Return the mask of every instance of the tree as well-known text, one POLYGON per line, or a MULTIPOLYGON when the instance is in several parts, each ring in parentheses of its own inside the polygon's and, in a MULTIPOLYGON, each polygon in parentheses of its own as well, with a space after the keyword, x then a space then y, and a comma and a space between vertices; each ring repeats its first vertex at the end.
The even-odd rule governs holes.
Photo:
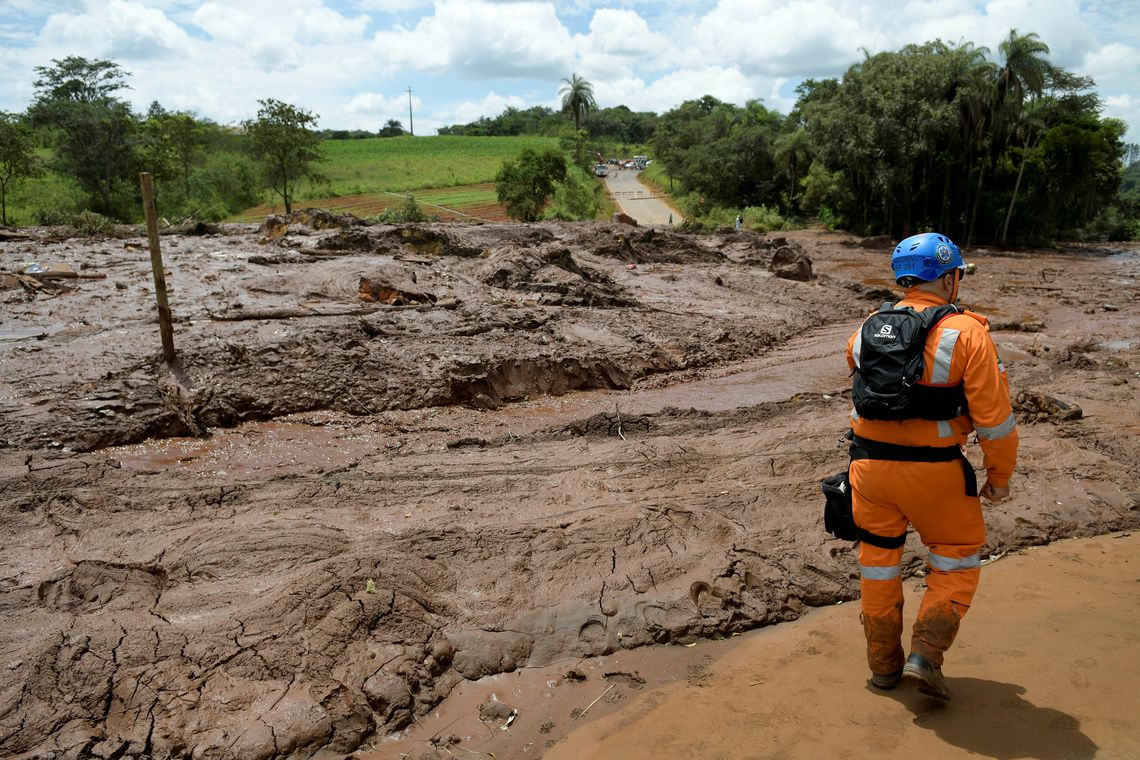
POLYGON ((390 119, 386 123, 384 127, 379 130, 378 136, 382 138, 392 137, 396 137, 404 135, 405 131, 400 121, 394 119, 390 119))
POLYGON ((495 177, 496 191, 499 202, 504 204, 510 217, 524 221, 535 221, 541 218, 543 208, 552 195, 556 184, 564 180, 567 173, 566 158, 558 150, 548 149, 541 153, 528 149, 521 152, 517 160, 506 160, 495 177))
MULTIPOLYGON (((1019 35, 1016 29, 1011 29, 1007 37, 999 46, 999 50, 1006 61, 998 72, 992 121, 993 133, 990 140, 990 165, 994 164, 999 154, 1007 145, 1019 126, 1022 109, 1028 97, 1040 96, 1051 67, 1046 57, 1050 48, 1034 33, 1019 35)), ((974 235, 977 214, 982 188, 983 165, 979 170, 979 182, 965 243, 969 246, 974 235)), ((1006 237, 1003 231, 1002 240, 1006 237)))
POLYGON ((7 225, 7 194, 11 184, 23 178, 37 176, 41 170, 35 154, 35 148, 30 132, 26 126, 20 123, 14 115, 0 110, 0 224, 7 225))
POLYGON ((283 199, 286 213, 292 212, 296 184, 301 178, 320 179, 321 175, 313 165, 325 159, 320 147, 321 137, 313 128, 316 124, 318 116, 294 106, 274 99, 259 100, 260 107, 256 119, 242 122, 250 140, 251 152, 262 164, 263 179, 272 191, 283 199))
POLYGON ((161 179, 165 177, 176 178, 183 197, 190 196, 190 173, 199 162, 206 144, 208 125, 195 118, 192 114, 184 112, 169 113, 156 102, 151 105, 143 125, 144 164, 161 179))
POLYGON ((573 116, 575 124, 575 130, 579 130, 581 121, 589 111, 598 109, 594 97, 592 84, 576 74, 572 74, 571 78, 561 80, 565 83, 559 91, 563 112, 570 112, 573 116))
POLYGON ((800 167, 808 161, 811 151, 810 138, 805 128, 799 127, 792 131, 783 133, 775 140, 773 158, 778 165, 790 174, 790 186, 788 202, 789 211, 795 206, 795 199, 800 167))
POLYGON ((120 90, 127 88, 126 78, 128 74, 112 61, 70 56, 61 60, 52 60, 53 67, 35 67, 39 78, 35 80, 36 96, 28 111, 32 124, 56 129, 56 166, 63 173, 74 176, 82 188, 93 196, 100 211, 111 215, 116 199, 121 211, 126 199, 118 194, 130 188, 132 200, 137 167, 136 140, 138 121, 126 102, 113 95, 120 90))

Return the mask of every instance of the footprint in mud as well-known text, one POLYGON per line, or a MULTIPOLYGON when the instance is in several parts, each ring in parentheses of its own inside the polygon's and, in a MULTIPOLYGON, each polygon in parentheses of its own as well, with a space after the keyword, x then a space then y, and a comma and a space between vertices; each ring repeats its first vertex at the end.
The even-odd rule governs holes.
POLYGON ((578 635, 580 640, 587 643, 597 643, 603 641, 606 636, 606 622, 600 615, 591 615, 587 620, 579 629, 578 635))
POLYGON ((634 689, 640 689, 645 685, 646 681, 636 672, 632 673, 621 671, 615 672, 608 672, 603 675, 604 680, 608 682, 621 684, 634 689))

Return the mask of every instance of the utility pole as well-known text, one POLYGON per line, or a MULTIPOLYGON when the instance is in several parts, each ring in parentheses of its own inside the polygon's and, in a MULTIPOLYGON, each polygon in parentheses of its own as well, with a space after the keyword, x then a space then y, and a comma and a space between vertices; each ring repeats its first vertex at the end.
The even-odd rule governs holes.
POLYGON ((409 135, 414 137, 414 126, 412 108, 412 88, 409 86, 407 89, 408 96, 409 110, 409 135))

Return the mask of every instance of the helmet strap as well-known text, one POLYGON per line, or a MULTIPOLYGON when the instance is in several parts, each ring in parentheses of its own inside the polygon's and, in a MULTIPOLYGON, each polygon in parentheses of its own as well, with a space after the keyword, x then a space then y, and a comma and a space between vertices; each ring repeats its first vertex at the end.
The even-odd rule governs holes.
POLYGON ((948 303, 955 304, 959 294, 960 272, 957 268, 946 274, 952 276, 952 281, 949 287, 948 299, 948 303))

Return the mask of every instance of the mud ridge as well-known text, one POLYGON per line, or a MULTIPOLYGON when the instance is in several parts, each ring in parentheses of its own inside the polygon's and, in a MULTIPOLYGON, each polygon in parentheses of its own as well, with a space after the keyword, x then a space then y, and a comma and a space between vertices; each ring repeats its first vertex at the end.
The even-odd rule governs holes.
MULTIPOLYGON (((6 292, 0 380, 0 600, 0 756, 273 758, 357 753, 430 711, 466 679, 645 645, 694 642, 795 618, 811 607, 854 599, 859 589, 855 549, 822 532, 819 480, 844 466, 848 402, 842 344, 882 283, 884 250, 836 232, 691 235, 606 224, 365 225, 349 219, 291 220, 267 243, 256 233, 166 237, 179 358, 173 372, 157 359, 157 331, 149 309, 144 239, 0 241, 2 261, 57 263, 107 274, 55 293, 6 292), (808 281, 783 279, 768 269, 775 251, 802 250, 815 272, 808 281)), ((1017 547, 1140 527, 1134 392, 1140 366, 1140 258, 1047 252, 1012 256, 980 256, 967 296, 998 324, 1036 326, 993 333, 1017 398, 1022 449, 1011 501, 986 508, 986 558, 1017 547)), ((911 535, 902 560, 907 575, 923 571, 926 551, 911 535)))

